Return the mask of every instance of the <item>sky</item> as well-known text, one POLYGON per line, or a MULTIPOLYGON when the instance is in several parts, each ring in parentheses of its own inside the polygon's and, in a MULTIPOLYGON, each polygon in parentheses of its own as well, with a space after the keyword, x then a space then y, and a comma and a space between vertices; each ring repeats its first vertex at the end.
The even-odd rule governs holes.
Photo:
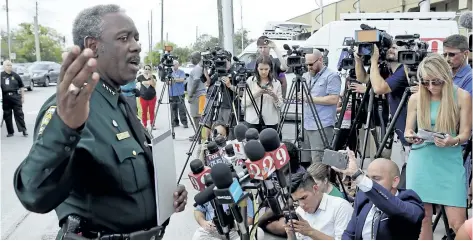
MULTIPOLYGON (((161 0, 38 0, 38 18, 40 24, 53 28, 66 37, 66 46, 72 45, 72 23, 75 17, 82 9, 99 4, 107 4, 114 3, 120 5, 134 21, 140 34, 140 39, 142 46, 148 46, 148 23, 151 17, 151 11, 153 11, 153 45, 161 41, 161 0)), ((218 31, 217 0, 164 0, 164 41, 168 35, 168 40, 175 43, 179 46, 189 46, 196 40, 196 29, 199 34, 208 34, 218 37, 218 31)), ((249 31, 249 38, 255 38, 260 37, 264 27, 268 21, 285 21, 289 19, 308 12, 318 7, 317 3, 322 0, 295 0, 291 1, 283 0, 233 0, 234 16, 234 31, 240 29, 243 21, 243 27, 249 31), (296 1, 297 5, 288 3, 294 3, 296 1)), ((9 12, 10 28, 15 28, 22 22, 33 22, 36 0, 9 0, 9 12)), ((7 0, 0 0, 0 30, 7 31, 5 4, 7 0)), ((336 0, 324 0, 325 5, 336 0)), ((147 53, 147 47, 142 51, 147 53)))

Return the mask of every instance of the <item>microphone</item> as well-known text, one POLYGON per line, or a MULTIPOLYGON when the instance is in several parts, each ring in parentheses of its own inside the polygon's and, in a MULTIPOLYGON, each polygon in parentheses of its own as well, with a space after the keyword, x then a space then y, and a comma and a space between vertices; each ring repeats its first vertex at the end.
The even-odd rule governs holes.
POLYGON ((245 152, 248 157, 248 160, 244 161, 250 175, 250 178, 258 180, 265 180, 276 170, 274 166, 274 161, 270 155, 266 155, 265 150, 261 143, 256 140, 251 140, 247 142, 244 148, 245 152))
POLYGON ((239 62, 239 58, 235 56, 232 57, 232 58, 234 62, 239 62))
POLYGON ((291 49, 288 44, 284 44, 283 47, 284 49, 290 51, 291 49))
POLYGON ((248 129, 249 128, 245 125, 243 124, 239 124, 234 127, 234 134, 239 143, 245 140, 245 134, 248 129))
POLYGON ((232 177, 232 173, 230 167, 224 164, 216 164, 212 169, 210 174, 215 183, 216 189, 215 187, 214 191, 218 204, 228 204, 241 234, 241 240, 249 240, 249 232, 248 227, 245 220, 242 215, 239 209, 238 205, 242 200, 246 200, 248 194, 244 194, 242 189, 237 179, 232 177))
POLYGON ((207 145, 208 154, 205 157, 206 162, 208 167, 212 168, 215 164, 220 163, 225 163, 225 161, 222 157, 220 151, 220 150, 216 142, 212 141, 210 141, 207 145))
POLYGON ((254 140, 250 140, 245 146, 245 151, 247 155, 249 160, 246 160, 245 162, 250 178, 263 181, 264 187, 268 190, 265 192, 260 192, 260 194, 265 194, 266 198, 271 209, 276 216, 282 213, 282 211, 279 199, 280 196, 273 183, 271 179, 271 175, 275 172, 274 161, 270 154, 266 153, 264 148, 262 144, 258 141, 254 140))
POLYGON ((191 182, 194 188, 199 191, 203 191, 206 187, 205 182, 205 176, 209 176, 206 174, 210 174, 210 168, 205 166, 204 166, 203 162, 199 159, 192 160, 189 165, 191 170, 191 171, 188 175, 189 179, 191 182))
POLYGON ((460 16, 459 21, 460 26, 461 26, 469 30, 472 30, 472 12, 470 11, 464 13, 460 16))
POLYGON ((195 207, 199 205, 203 205, 206 203, 215 199, 215 195, 213 191, 215 187, 215 184, 211 184, 211 185, 207 187, 203 190, 195 195, 194 198, 194 202, 195 202, 193 206, 195 207))
POLYGON ((280 142, 279 136, 276 130, 268 128, 260 132, 260 142, 266 151, 266 155, 270 155, 274 161, 274 165, 276 169, 276 174, 281 188, 284 188, 291 184, 287 178, 290 174, 290 169, 288 164, 290 160, 286 145, 280 142))
POLYGON ((259 136, 259 133, 257 129, 253 128, 249 128, 245 133, 245 137, 247 141, 252 140, 258 140, 259 136))

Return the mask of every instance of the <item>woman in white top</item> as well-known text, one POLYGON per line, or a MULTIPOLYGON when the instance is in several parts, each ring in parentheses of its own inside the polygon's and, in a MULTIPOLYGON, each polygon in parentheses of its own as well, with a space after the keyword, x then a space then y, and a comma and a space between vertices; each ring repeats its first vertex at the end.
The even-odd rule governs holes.
POLYGON ((260 56, 256 62, 254 76, 247 79, 247 84, 250 91, 254 98, 255 102, 253 104, 246 91, 242 101, 242 105, 245 109, 245 121, 249 128, 255 128, 260 132, 266 128, 272 128, 277 130, 280 118, 280 109, 283 103, 281 83, 272 76, 273 71, 272 68, 273 64, 269 56, 260 56), (254 105, 255 105, 261 116, 258 115, 254 105))

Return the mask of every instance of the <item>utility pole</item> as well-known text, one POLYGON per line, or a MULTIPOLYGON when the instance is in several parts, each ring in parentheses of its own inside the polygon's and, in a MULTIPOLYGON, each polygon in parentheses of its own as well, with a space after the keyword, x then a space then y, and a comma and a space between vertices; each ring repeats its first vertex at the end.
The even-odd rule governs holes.
POLYGON ((11 35, 9 21, 9 7, 8 0, 6 0, 6 9, 7 25, 7 29, 8 45, 8 59, 12 58, 11 57, 11 35))
POLYGON ((197 41, 199 36, 198 31, 198 26, 196 26, 196 43, 197 41))
POLYGON ((243 25, 243 14, 242 1, 244 0, 240 0, 240 9, 241 25, 241 53, 243 52, 245 47, 244 44, 245 31, 243 25))
POLYGON ((148 44, 149 42, 148 47, 149 56, 151 53, 151 47, 152 49, 151 45, 152 47, 151 42, 151 36, 150 25, 150 21, 148 21, 148 26, 147 24, 148 30, 148 44))
POLYGON ((165 50, 164 41, 164 0, 161 0, 161 45, 163 55, 164 53, 164 48, 165 50))
POLYGON ((234 56, 235 56, 234 45, 234 40, 233 42, 234 37, 233 6, 233 0, 222 0, 223 25, 224 49, 230 52, 234 56))
POLYGON ((225 0, 217 0, 218 17, 218 21, 219 39, 219 47, 224 48, 224 35, 223 18, 223 12, 222 14, 223 9, 222 5, 222 1, 227 1, 225 0))
MULTIPOLYGON (((150 33, 149 31, 150 37, 150 43, 149 41, 150 47, 150 54, 152 53, 153 49, 153 12, 151 9, 150 14, 150 33)), ((153 59, 151 58, 149 58, 151 63, 151 66, 153 66, 153 59)))
POLYGON ((36 16, 34 17, 35 39, 36 58, 36 61, 41 61, 40 46, 39 32, 38 15, 38 1, 36 1, 36 16))
POLYGON ((361 12, 361 9, 360 4, 361 0, 358 0, 356 3, 356 12, 359 13, 361 12))
POLYGON ((168 34, 168 32, 166 32, 166 43, 169 43, 168 34))

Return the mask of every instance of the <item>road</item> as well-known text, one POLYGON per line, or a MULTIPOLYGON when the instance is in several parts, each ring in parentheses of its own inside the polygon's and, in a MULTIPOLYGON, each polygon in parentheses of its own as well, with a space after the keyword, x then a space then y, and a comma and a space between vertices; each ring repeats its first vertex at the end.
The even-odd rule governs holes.
MULTIPOLYGON (((1 154, 1 239, 25 239, 29 240, 48 239, 54 239, 59 228, 57 222, 57 218, 54 211, 47 214, 37 214, 28 212, 21 204, 18 200, 13 189, 12 181, 14 172, 18 166, 27 155, 32 143, 32 136, 34 125, 38 111, 46 99, 52 95, 55 91, 55 86, 45 88, 41 87, 35 88, 33 92, 26 92, 24 108, 26 124, 30 134, 28 137, 24 137, 19 133, 15 133, 15 137, 7 138, 5 126, 1 130, 0 137, 1 154)), ((172 220, 166 231, 164 239, 191 239, 193 234, 197 227, 193 217, 193 198, 197 191, 195 191, 187 178, 188 167, 181 183, 185 185, 189 193, 189 201, 185 211, 181 213, 173 215, 172 220)), ((174 141, 174 147, 176 166, 176 174, 179 175, 181 170, 185 163, 187 157, 186 153, 189 151, 190 143, 187 138, 194 133, 192 128, 186 129, 179 127, 175 129, 176 137, 174 141)), ((157 134, 169 129, 169 118, 168 105, 162 105, 159 110, 156 121, 158 129, 154 132, 157 134)), ((286 139, 294 139, 294 124, 285 124, 283 130, 283 137, 286 139)), ((435 239, 440 239, 443 233, 443 224, 440 223, 436 231, 435 239)), ((392 159, 399 163, 399 146, 394 147, 392 159)))

